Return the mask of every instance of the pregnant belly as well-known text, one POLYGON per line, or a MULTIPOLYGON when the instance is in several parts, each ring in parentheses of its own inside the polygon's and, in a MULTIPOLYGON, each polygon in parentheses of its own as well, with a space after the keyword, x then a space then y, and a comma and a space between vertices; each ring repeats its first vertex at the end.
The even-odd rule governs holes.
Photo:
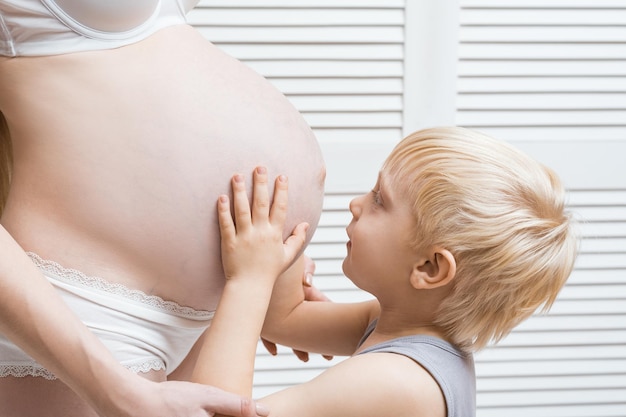
POLYGON ((287 226, 289 232, 298 222, 309 222, 314 230, 320 215, 323 195, 324 164, 318 145, 310 129, 295 109, 262 78, 243 72, 238 77, 215 84, 196 86, 191 94, 182 96, 179 89, 160 109, 157 125, 128 138, 140 146, 126 166, 130 172, 114 179, 135 204, 125 212, 131 213, 126 228, 135 228, 138 241, 128 241, 145 257, 144 262, 162 276, 153 290, 158 293, 173 294, 186 303, 210 308, 216 304, 223 283, 215 205, 218 195, 230 192, 230 179, 235 172, 250 175, 255 166, 266 165, 271 177, 284 173, 290 180, 290 203, 287 226), (136 183, 128 182, 128 178, 136 178, 136 183))
POLYGON ((142 173, 136 187, 126 189, 125 194, 135 196, 126 200, 141 204, 125 211, 132 214, 127 220, 127 229, 135 229, 137 240, 128 240, 145 258, 144 262, 162 276, 153 291, 164 294, 173 294, 185 303, 211 309, 216 305, 223 283, 216 212, 215 207, 218 195, 230 192, 230 179, 235 172, 245 174, 250 187, 253 168, 260 165, 267 167, 271 177, 286 174, 290 180, 289 208, 285 236, 299 223, 305 221, 311 225, 310 234, 315 230, 321 211, 325 170, 319 148, 305 123, 294 123, 297 113, 283 109, 283 104, 267 102, 259 106, 247 103, 239 108, 237 121, 229 114, 223 118, 201 123, 200 134, 171 134, 177 140, 164 140, 161 150, 144 159, 146 171, 142 173))
MULTIPOLYGON (((145 43, 117 50, 115 54, 93 53, 86 61, 79 55, 65 58, 83 66, 81 71, 58 71, 69 75, 65 86, 61 74, 56 74, 54 86, 45 85, 49 95, 58 97, 49 108, 45 102, 34 102, 25 119, 34 117, 47 127, 45 133, 23 133, 27 137, 46 138, 40 145, 23 147, 23 169, 15 168, 13 201, 39 200, 42 204, 14 204, 3 220, 25 247, 62 264, 196 308, 213 310, 221 293, 223 282, 215 206, 218 195, 229 191, 233 173, 251 174, 256 165, 266 165, 271 176, 285 174, 289 176, 290 186, 287 232, 300 222, 309 222, 311 235, 321 214, 325 168, 319 147, 309 127, 284 96, 267 81, 241 63, 224 54, 189 28, 181 27, 163 31, 145 43), (37 207, 43 207, 38 225, 34 227, 37 207), (74 109, 71 120, 60 109, 74 109), (41 233, 55 235, 55 239, 41 239, 41 233), (38 189, 37 177, 48 179, 38 189), (70 149, 65 154, 55 149, 70 149), (77 93, 67 95, 68 88, 77 93)), ((57 61, 47 66, 53 73, 57 61)))
POLYGON ((178 78, 159 92, 153 92, 149 102, 160 105, 153 112, 160 114, 157 122, 140 134, 143 149, 150 149, 151 154, 142 153, 147 172, 142 173, 142 186, 149 190, 145 203, 144 226, 154 228, 155 234, 136 245, 150 258, 146 262, 159 263, 157 271, 169 271, 154 289, 159 293, 174 294, 185 302, 210 308, 216 305, 223 283, 215 205, 218 194, 229 192, 231 176, 235 173, 250 175, 256 165, 267 166, 271 176, 287 174, 290 181, 290 202, 287 232, 301 221, 309 222, 314 230, 320 215, 323 196, 324 165, 319 147, 308 125, 282 94, 261 77, 240 63, 215 50, 205 62, 196 58, 197 66, 188 69, 185 79, 178 78), (150 196, 159 196, 155 201, 150 196))

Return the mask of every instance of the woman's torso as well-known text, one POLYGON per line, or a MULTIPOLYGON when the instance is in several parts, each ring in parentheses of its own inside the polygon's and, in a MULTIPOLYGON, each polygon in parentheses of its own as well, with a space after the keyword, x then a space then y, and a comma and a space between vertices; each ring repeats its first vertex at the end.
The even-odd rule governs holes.
POLYGON ((46 57, 0 59, 0 109, 7 119, 13 140, 14 168, 11 191, 1 223, 24 248, 71 268, 199 309, 215 309, 223 284, 215 209, 217 196, 229 190, 231 175, 238 171, 249 175, 257 164, 267 165, 271 175, 286 174, 290 177, 290 228, 303 220, 315 225, 320 215, 323 193, 324 166, 319 148, 307 124, 287 100, 266 81, 245 66, 221 52, 188 25, 178 25, 163 29, 144 41, 117 49, 46 57))

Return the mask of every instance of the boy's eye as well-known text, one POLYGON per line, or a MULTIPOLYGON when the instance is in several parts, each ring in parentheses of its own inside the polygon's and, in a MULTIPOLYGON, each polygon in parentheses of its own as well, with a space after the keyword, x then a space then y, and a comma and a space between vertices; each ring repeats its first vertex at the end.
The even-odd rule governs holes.
POLYGON ((380 191, 376 190, 372 190, 373 200, 374 203, 378 205, 382 204, 381 196, 380 195, 380 191))

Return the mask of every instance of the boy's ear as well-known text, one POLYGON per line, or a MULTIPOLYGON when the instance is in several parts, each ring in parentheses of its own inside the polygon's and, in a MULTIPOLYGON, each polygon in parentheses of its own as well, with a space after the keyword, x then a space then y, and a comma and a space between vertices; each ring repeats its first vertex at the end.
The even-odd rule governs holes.
POLYGON ((456 261, 454 257, 448 250, 440 248, 434 248, 427 257, 425 257, 416 262, 411 273, 411 285, 417 289, 432 289, 447 285, 455 277, 456 271, 456 261))

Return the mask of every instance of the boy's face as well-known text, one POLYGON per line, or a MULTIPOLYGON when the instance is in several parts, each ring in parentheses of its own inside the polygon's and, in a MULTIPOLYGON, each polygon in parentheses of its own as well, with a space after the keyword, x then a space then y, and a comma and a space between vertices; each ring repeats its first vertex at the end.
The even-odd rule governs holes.
POLYGON ((403 282, 408 285, 410 274, 416 258, 415 251, 410 245, 415 227, 415 222, 408 203, 397 192, 385 174, 381 171, 376 185, 371 192, 356 198, 349 204, 353 218, 347 229, 349 240, 347 244, 347 255, 343 263, 343 271, 358 287, 375 295, 380 299, 385 291, 396 290, 403 287, 394 284, 403 282))

